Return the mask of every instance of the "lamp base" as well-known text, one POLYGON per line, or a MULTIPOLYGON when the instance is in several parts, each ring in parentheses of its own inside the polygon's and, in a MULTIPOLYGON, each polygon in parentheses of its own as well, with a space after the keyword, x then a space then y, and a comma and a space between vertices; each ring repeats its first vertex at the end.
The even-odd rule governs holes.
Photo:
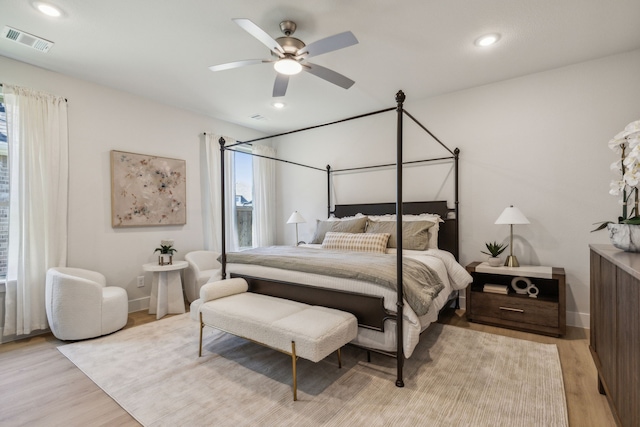
POLYGON ((508 256, 507 257, 504 266, 513 267, 519 267, 519 263, 515 255, 510 255, 508 256))

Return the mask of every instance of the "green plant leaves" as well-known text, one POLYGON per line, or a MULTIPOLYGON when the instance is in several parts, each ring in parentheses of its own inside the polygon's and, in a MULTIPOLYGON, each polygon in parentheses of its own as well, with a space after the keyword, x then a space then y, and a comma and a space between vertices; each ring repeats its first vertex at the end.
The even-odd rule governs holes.
POLYGON ((160 247, 155 249, 154 252, 154 253, 159 251, 162 254, 168 254, 173 255, 177 250, 173 248, 169 245, 161 245, 160 247))
POLYGON ((485 243, 486 247, 487 248, 489 252, 483 251, 480 252, 489 255, 493 257, 497 257, 509 246, 507 245, 500 244, 495 241, 490 243, 485 243))

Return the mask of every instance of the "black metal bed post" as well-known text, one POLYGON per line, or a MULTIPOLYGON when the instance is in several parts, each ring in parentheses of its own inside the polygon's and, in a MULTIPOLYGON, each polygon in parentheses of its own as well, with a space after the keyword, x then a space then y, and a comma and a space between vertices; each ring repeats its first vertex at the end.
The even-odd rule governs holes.
POLYGON ((397 365, 397 372, 396 387, 404 387, 403 374, 404 357, 403 346, 403 283, 402 279, 403 275, 402 232, 403 208, 403 113, 403 103, 405 99, 405 95, 401 90, 396 94, 397 110, 397 161, 396 165, 397 179, 396 223, 397 227, 396 237, 397 241, 397 302, 396 333, 397 349, 396 353, 397 365))
POLYGON ((225 146, 226 140, 221 136, 218 141, 220 145, 220 168, 221 188, 220 186, 221 194, 221 279, 226 279, 226 220, 225 213, 226 209, 225 204, 225 146))
POLYGON ((459 261, 460 252, 459 254, 459 203, 459 157, 460 149, 455 147, 454 152, 454 183, 455 215, 456 219, 455 224, 455 249, 459 261))
POLYGON ((327 164, 326 168, 327 172, 327 206, 328 212, 327 217, 329 218, 331 214, 331 189, 330 191, 331 185, 331 166, 327 164))

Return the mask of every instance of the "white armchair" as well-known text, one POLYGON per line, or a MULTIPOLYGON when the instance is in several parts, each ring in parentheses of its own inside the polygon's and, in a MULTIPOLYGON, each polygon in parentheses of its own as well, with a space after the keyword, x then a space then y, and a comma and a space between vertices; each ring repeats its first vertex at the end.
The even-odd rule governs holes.
POLYGON ((78 340, 105 335, 123 328, 127 324, 128 310, 128 298, 126 290, 120 287, 106 286, 106 278, 100 273, 79 268, 60 267, 48 269, 46 277, 46 312, 51 332, 60 340, 78 340))
POLYGON ((221 254, 211 251, 202 251, 193 251, 186 254, 184 259, 190 264, 185 271, 184 289, 188 302, 190 303, 199 298, 200 288, 209 281, 214 274, 218 273, 221 266, 217 259, 221 254))

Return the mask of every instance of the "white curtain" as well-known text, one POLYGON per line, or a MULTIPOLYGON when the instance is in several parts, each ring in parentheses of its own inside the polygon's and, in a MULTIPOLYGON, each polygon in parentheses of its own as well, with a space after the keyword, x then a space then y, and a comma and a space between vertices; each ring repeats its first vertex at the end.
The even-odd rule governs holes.
MULTIPOLYGON (((221 248, 221 200, 220 195, 221 187, 220 158, 221 154, 219 140, 221 136, 208 133, 205 136, 205 154, 206 158, 205 173, 206 184, 204 188, 204 197, 206 201, 205 226, 207 233, 205 240, 205 249, 219 252, 221 248)), ((235 205, 235 189, 234 152, 225 150, 225 216, 226 222, 226 251, 235 251, 239 249, 235 205)), ((226 146, 235 143, 234 139, 225 136, 226 146)))
POLYGON ((275 161, 270 159, 264 158, 259 156, 275 157, 276 151, 271 147, 257 144, 252 147, 252 153, 258 155, 253 157, 253 191, 254 195, 253 202, 253 246, 257 247, 270 246, 275 244, 276 215, 275 211, 276 201, 275 196, 276 174, 276 168, 275 161))
POLYGON ((48 327, 45 308, 45 280, 47 270, 52 267, 65 266, 67 259, 68 161, 67 104, 65 98, 24 88, 4 85, 4 100, 6 107, 10 181, 8 274, 6 283, 4 336, 13 335, 25 335, 48 327))

